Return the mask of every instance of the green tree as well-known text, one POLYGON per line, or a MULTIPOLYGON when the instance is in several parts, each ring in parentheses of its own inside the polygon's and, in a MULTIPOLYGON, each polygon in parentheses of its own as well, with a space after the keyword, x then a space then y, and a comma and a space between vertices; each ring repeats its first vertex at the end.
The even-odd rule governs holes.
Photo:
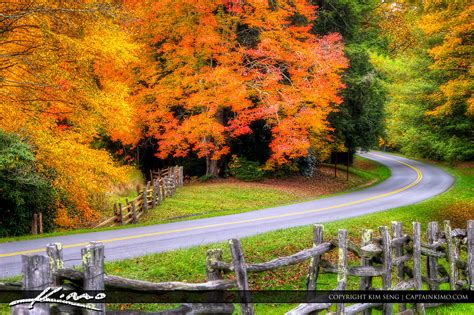
POLYGON ((49 182, 37 171, 35 164, 35 157, 29 145, 21 141, 19 137, 13 134, 9 134, 0 129, 0 237, 25 234, 30 233, 32 218, 34 212, 43 212, 43 218, 44 230, 48 231, 52 229, 55 212, 54 207, 55 198, 56 194, 49 182))
POLYGON ((329 119, 335 130, 336 142, 344 144, 347 149, 353 152, 359 147, 367 149, 376 145, 383 132, 383 109, 385 101, 385 93, 378 73, 371 63, 368 50, 381 50, 387 45, 379 36, 374 11, 381 1, 367 0, 319 0, 314 2, 318 7, 318 17, 315 22, 313 31, 322 34, 337 32, 343 36, 345 43, 345 53, 350 62, 350 66, 344 75, 344 81, 346 88, 342 93, 344 101, 337 112, 331 113, 329 119))

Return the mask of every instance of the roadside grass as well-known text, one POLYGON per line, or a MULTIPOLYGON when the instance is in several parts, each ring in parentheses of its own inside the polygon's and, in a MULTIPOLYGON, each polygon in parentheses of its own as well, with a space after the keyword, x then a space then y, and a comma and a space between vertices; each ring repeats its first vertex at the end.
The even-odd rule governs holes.
MULTIPOLYGON (((231 182, 191 185, 183 188, 172 198, 168 199, 159 207, 142 218, 142 223, 154 224, 170 222, 185 218, 203 218, 240 213, 254 210, 312 200, 344 193, 372 185, 390 177, 390 170, 385 166, 357 156, 354 166, 350 170, 350 177, 349 182, 345 183, 345 176, 339 175, 338 186, 333 188, 325 188, 332 193, 321 195, 317 193, 311 193, 303 195, 275 186, 270 185, 266 187, 258 183, 236 182, 231 182), (340 187, 346 188, 341 191, 340 187)), ((324 176, 320 182, 327 181, 328 174, 324 176)), ((308 186, 315 183, 308 182, 308 186)))
MULTIPOLYGON (((236 182, 196 183, 179 188, 174 196, 165 200, 162 204, 141 218, 140 223, 123 226, 97 228, 86 228, 64 231, 58 231, 41 235, 30 235, 0 238, 0 243, 43 238, 72 234, 76 234, 136 227, 140 226, 172 222, 238 213, 311 200, 344 193, 377 184, 390 176, 390 169, 376 162, 360 157, 356 157, 354 164, 350 169, 351 176, 350 181, 346 184, 345 177, 341 175, 343 168, 339 170, 339 178, 335 181, 340 184, 328 194, 318 195, 307 195, 303 196, 293 191, 287 191, 270 185, 266 186, 252 183, 236 182)), ((114 197, 114 202, 125 202, 126 197, 130 199, 136 196, 136 190, 134 186, 139 182, 139 176, 135 174, 132 186, 122 188, 114 197)))
MULTIPOLYGON (((474 171, 473 167, 465 168, 444 168, 456 178, 454 186, 445 193, 428 200, 416 204, 354 218, 325 223, 325 240, 336 236, 339 229, 344 228, 348 230, 349 236, 352 241, 359 242, 362 228, 371 228, 377 231, 379 226, 390 225, 390 221, 399 221, 403 223, 404 233, 411 233, 411 223, 415 221, 422 223, 422 229, 426 229, 428 222, 436 220, 451 220, 454 227, 466 227, 458 225, 458 218, 461 214, 465 219, 474 219, 473 202, 474 192, 474 171), (468 208, 460 208, 455 205, 461 204, 468 208)), ((195 247, 108 263, 106 265, 106 272, 110 274, 156 282, 170 281, 205 282, 205 264, 206 250, 214 248, 221 248, 224 252, 224 260, 230 261, 230 255, 227 243, 222 242, 214 244, 195 247)), ((311 240, 312 230, 311 226, 300 227, 274 231, 242 239, 242 244, 244 251, 246 262, 253 263, 261 262, 288 255, 312 246, 311 240)), ((304 263, 280 269, 274 272, 254 273, 249 274, 250 289, 305 289, 305 284, 308 264, 304 263)), ((474 314, 474 304, 453 304, 427 310, 427 314, 474 314)), ((286 304, 256 304, 255 309, 257 314, 283 314, 294 306, 286 304)), ((321 274, 318 283, 318 289, 334 289, 336 281, 336 275, 330 274, 321 274)), ((134 305, 113 305, 113 307, 122 308, 126 307, 144 311, 150 311, 161 309, 166 305, 140 304, 134 305)), ((358 289, 358 278, 349 276, 348 289, 358 289)), ((338 258, 335 253, 325 258, 334 261, 338 258)), ((374 278, 374 285, 380 286, 380 279, 374 278)), ((350 264, 358 264, 353 259, 350 264)), ((374 314, 382 313, 376 310, 374 314)))

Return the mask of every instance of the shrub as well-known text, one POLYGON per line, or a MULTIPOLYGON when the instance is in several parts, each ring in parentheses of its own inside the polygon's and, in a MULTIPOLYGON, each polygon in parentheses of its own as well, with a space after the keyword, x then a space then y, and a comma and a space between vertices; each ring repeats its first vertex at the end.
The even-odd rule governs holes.
POLYGON ((238 157, 237 155, 233 155, 231 161, 228 166, 229 174, 240 180, 247 181, 255 181, 263 179, 264 173, 260 166, 258 162, 248 160, 243 157, 238 157))
POLYGON ((53 224, 55 216, 55 206, 54 208, 56 194, 50 183, 36 170, 34 154, 28 145, 20 140, 16 135, 8 134, 0 129, 0 237, 26 234, 30 232, 32 219, 34 212, 43 212, 43 223, 44 231, 49 231, 53 228, 53 224))

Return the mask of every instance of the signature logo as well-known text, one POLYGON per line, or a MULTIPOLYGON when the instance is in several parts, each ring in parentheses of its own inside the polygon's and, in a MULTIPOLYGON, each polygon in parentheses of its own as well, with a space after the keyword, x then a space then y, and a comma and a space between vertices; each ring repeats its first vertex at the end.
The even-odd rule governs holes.
POLYGON ((90 310, 101 311, 103 310, 97 308, 90 304, 84 304, 77 301, 85 300, 84 302, 92 300, 100 300, 105 299, 106 295, 105 293, 99 293, 95 295, 90 295, 87 293, 79 294, 76 292, 72 292, 68 294, 61 293, 58 298, 52 298, 52 296, 58 293, 64 289, 61 287, 54 288, 48 287, 42 291, 39 295, 34 298, 16 300, 9 303, 9 306, 12 307, 19 304, 24 304, 29 303, 28 309, 33 309, 36 303, 50 303, 63 304, 73 306, 90 310))

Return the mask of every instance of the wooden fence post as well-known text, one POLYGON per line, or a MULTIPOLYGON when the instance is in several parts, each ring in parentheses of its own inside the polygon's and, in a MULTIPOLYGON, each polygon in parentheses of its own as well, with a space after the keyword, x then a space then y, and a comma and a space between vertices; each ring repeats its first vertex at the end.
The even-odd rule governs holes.
POLYGON ((181 187, 184 186, 184 170, 183 166, 180 166, 179 171, 180 181, 180 185, 181 187))
MULTIPOLYGON (((319 265, 321 258, 320 254, 311 258, 307 280, 307 290, 312 291, 316 290, 317 285, 317 281, 319 273, 319 265)), ((313 247, 315 247, 323 242, 324 226, 319 224, 314 224, 313 229, 313 247)))
POLYGON ((39 212, 38 215, 38 226, 39 234, 43 234, 43 217, 42 212, 39 212))
POLYGON ((32 225, 32 233, 33 235, 37 235, 38 231, 37 229, 38 221, 37 213, 36 212, 33 214, 32 225))
POLYGON ((137 212, 135 200, 132 200, 131 204, 132 210, 132 223, 137 223, 137 212))
MULTIPOLYGON (((391 225, 392 229, 392 234, 393 238, 397 238, 402 237, 402 226, 401 222, 393 221, 391 225)), ((400 283, 404 281, 404 263, 402 262, 397 264, 396 268, 396 272, 397 282, 400 283)), ((395 258, 403 257, 404 253, 404 244, 400 244, 398 243, 393 246, 394 248, 394 254, 395 258)), ((406 310, 406 304, 404 303, 399 303, 398 306, 398 312, 402 312, 406 310)))
POLYGON ((250 302, 250 295, 248 291, 249 289, 247 274, 246 266, 242 248, 239 238, 229 240, 230 249, 232 257, 232 262, 236 276, 237 286, 239 290, 243 291, 240 296, 241 300, 240 306, 242 315, 253 315, 254 313, 253 306, 250 302))
MULTIPOLYGON (((22 255, 22 270, 23 278, 22 280, 23 290, 33 290, 42 291, 51 285, 51 275, 49 261, 48 257, 41 255, 34 255, 32 256, 22 255)), ((50 315, 50 305, 43 303, 36 303, 33 309, 28 309, 28 305, 18 305, 13 308, 12 314, 47 315, 46 314, 50 315)))
MULTIPOLYGON (((84 272, 84 279, 83 286, 84 290, 99 291, 103 291, 105 287, 104 278, 104 245, 100 243, 92 242, 85 247, 81 249, 83 272, 84 272)), ((85 310, 83 314, 92 315, 103 315, 105 311, 105 304, 101 303, 96 303, 91 305, 94 307, 102 311, 85 310)))
POLYGON ((156 181, 157 189, 157 203, 159 206, 162 202, 162 189, 159 177, 156 181))
POLYGON ((470 290, 474 291, 474 220, 469 220, 467 224, 467 249, 468 251, 467 256, 467 260, 468 282, 470 290))
MULTIPOLYGON (((336 290, 345 290, 347 285, 347 275, 348 271, 347 260, 347 230, 341 229, 338 233, 338 248, 339 246, 338 252, 339 252, 337 268, 337 285, 336 290)), ((336 314, 345 314, 345 308, 344 303, 336 303, 336 314)))
POLYGON ((52 285, 56 286, 60 286, 61 285, 60 280, 57 276, 57 271, 64 269, 63 250, 62 244, 60 243, 49 243, 46 248, 46 251, 49 258, 49 262, 51 275, 51 281, 52 285))
MULTIPOLYGON (((223 275, 222 271, 213 267, 213 264, 217 262, 222 260, 223 251, 220 249, 209 249, 206 254, 206 280, 209 281, 223 280, 223 275)), ((211 310, 214 308, 224 310, 219 314, 232 314, 234 310, 233 304, 213 303, 209 304, 196 305, 191 306, 196 314, 210 314, 209 310, 211 310)), ((213 295, 212 299, 218 300, 223 299, 223 294, 219 292, 213 295)))
MULTIPOLYGON (((364 229, 362 233, 361 246, 362 247, 363 247, 369 244, 372 238, 373 229, 364 229)), ((372 286, 372 281, 373 277, 368 276, 366 277, 361 277, 360 282, 360 290, 369 290, 372 286)), ((362 257, 361 260, 361 266, 371 266, 372 264, 372 259, 370 258, 362 257)), ((373 312, 372 311, 371 309, 367 309, 362 312, 363 315, 369 315, 373 312)))
MULTIPOLYGON (((438 281, 437 283, 438 277, 438 258, 431 256, 427 256, 427 277, 431 280, 429 286, 430 290, 438 290, 439 286, 438 281)), ((438 222, 434 221, 435 222, 429 222, 427 232, 427 238, 428 244, 433 245, 438 241, 438 222)), ((433 250, 437 250, 434 247, 433 250)))
POLYGON ((152 207, 153 209, 156 208, 157 202, 157 184, 156 180, 153 180, 152 183, 153 183, 152 190, 152 207))
POLYGON ((123 210, 122 203, 119 203, 118 205, 118 209, 119 221, 120 225, 124 225, 123 214, 123 210))
POLYGON ((167 196, 166 197, 165 183, 165 179, 164 177, 160 179, 160 183, 161 197, 161 201, 164 201, 165 200, 167 196))
MULTIPOLYGON (((415 286, 415 290, 422 290, 422 281, 421 258, 421 225, 417 222, 413 222, 413 275, 415 286)), ((415 303, 417 314, 425 314, 424 304, 422 303, 415 303)))
POLYGON ((450 221, 445 219, 444 224, 444 229, 446 242, 447 246, 447 250, 446 255, 449 267, 449 277, 450 289, 452 290, 456 290, 456 284, 458 276, 458 271, 456 266, 455 255, 455 251, 452 237, 451 232, 451 228, 450 221))
MULTIPOLYGON (((379 227, 380 234, 382 239, 383 257, 382 285, 384 290, 389 290, 392 285, 392 253, 390 236, 388 230, 386 226, 381 226, 383 227, 379 227)), ((392 314, 393 310, 393 305, 390 303, 383 303, 383 314, 388 315, 392 314)))
POLYGON ((148 192, 150 184, 150 182, 147 182, 143 192, 143 197, 142 195, 143 200, 143 204, 142 202, 144 212, 146 213, 148 210, 148 192))

